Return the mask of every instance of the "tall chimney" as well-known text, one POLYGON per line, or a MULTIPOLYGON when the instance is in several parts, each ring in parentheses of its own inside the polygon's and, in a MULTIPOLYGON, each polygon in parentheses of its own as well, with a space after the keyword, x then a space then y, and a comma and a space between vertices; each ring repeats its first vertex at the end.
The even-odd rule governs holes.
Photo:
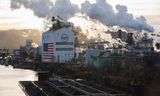
POLYGON ((120 28, 118 31, 118 38, 122 39, 122 30, 120 28))
POLYGON ((128 33, 128 36, 126 41, 129 45, 133 45, 134 44, 133 33, 128 33))

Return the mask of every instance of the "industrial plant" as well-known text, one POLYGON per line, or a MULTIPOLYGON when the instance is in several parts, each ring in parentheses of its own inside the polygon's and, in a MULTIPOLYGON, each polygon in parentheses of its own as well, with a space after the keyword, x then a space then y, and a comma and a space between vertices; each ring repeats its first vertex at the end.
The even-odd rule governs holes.
POLYGON ((107 36, 111 36, 112 38, 107 40, 101 37, 103 36, 99 34, 97 36, 89 38, 84 34, 80 28, 74 26, 74 24, 63 20, 58 17, 52 17, 52 25, 47 31, 42 33, 42 43, 38 46, 34 44, 33 40, 26 40, 26 44, 18 49, 14 49, 12 54, 9 55, 9 50, 5 49, 0 50, 1 54, 1 62, 6 65, 11 64, 15 68, 30 69, 34 70, 38 72, 38 81, 20 81, 19 83, 22 89, 27 96, 149 96, 145 94, 151 94, 153 90, 147 86, 154 84, 158 84, 159 77, 160 77, 159 73, 160 55, 160 43, 159 41, 160 37, 158 33, 146 32, 129 32, 121 28, 114 30, 104 30, 103 33, 107 36))
POLYGON ((160 0, 84 0, 0 0, 0 96, 160 96, 160 24, 159 20, 160 16, 159 10, 160 0))

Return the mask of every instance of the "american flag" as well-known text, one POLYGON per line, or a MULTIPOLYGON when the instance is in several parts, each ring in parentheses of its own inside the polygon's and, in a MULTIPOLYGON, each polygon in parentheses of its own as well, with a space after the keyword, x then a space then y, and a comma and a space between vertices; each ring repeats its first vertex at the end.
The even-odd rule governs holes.
POLYGON ((54 44, 52 43, 44 43, 43 50, 43 58, 46 59, 53 59, 54 51, 54 44))

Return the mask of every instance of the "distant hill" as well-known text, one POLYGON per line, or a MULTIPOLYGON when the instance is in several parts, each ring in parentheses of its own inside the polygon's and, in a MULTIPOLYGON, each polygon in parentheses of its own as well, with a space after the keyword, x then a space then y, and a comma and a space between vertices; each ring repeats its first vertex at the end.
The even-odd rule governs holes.
POLYGON ((22 45, 25 45, 26 39, 31 39, 37 44, 39 44, 41 41, 41 32, 39 30, 31 29, 26 29, 22 30, 9 30, 5 31, 7 30, 4 31, 0 30, 0 48, 7 48, 13 50, 11 49, 19 48, 21 44, 22 45))

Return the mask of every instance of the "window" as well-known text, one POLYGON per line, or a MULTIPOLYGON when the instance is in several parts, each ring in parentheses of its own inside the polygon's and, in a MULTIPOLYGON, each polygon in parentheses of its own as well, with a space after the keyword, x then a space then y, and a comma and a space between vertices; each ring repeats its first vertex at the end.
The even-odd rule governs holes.
POLYGON ((71 42, 56 42, 56 45, 73 45, 75 43, 71 42))
POLYGON ((56 51, 73 51, 73 48, 56 48, 56 51))

